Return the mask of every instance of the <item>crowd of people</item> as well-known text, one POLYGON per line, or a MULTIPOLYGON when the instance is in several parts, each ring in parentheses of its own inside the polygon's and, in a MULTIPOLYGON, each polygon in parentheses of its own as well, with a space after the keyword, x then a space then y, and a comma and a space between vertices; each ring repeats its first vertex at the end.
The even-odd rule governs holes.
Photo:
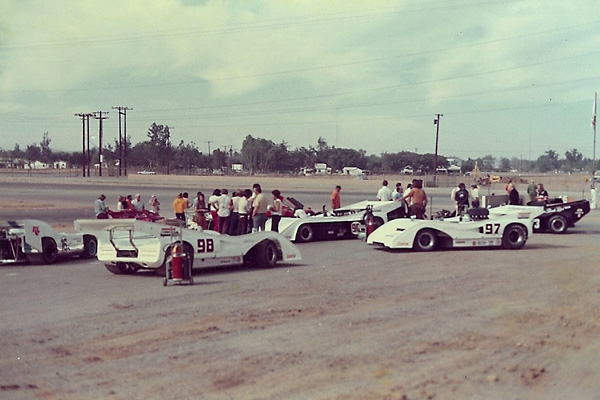
MULTIPOLYGON (((192 200, 187 192, 179 192, 173 202, 173 210, 176 218, 185 222, 190 215, 193 222, 203 229, 210 229, 223 234, 236 235, 265 230, 266 220, 271 217, 271 230, 278 231, 283 209, 283 198, 280 191, 275 188, 269 197, 262 193, 261 184, 255 183, 252 188, 233 190, 230 195, 228 188, 215 189, 207 199, 200 190, 192 200)), ((387 180, 382 180, 382 185, 376 195, 378 201, 403 201, 408 215, 418 219, 424 219, 428 199, 423 187, 423 180, 413 179, 404 190, 400 181, 396 183, 394 190, 390 189, 387 180)), ((455 204, 456 215, 464 215, 469 207, 476 208, 480 206, 479 186, 473 183, 468 191, 464 183, 461 183, 451 191, 451 199, 455 204)), ((146 206, 139 193, 135 195, 119 196, 116 207, 117 211, 127 210, 142 211, 146 210, 146 206)), ((536 184, 532 179, 527 189, 530 200, 529 204, 548 202, 548 193, 541 182, 536 184)), ((106 198, 102 193, 94 203, 95 214, 98 219, 109 218, 109 209, 104 202, 106 198)), ((515 184, 510 179, 505 188, 511 205, 519 205, 521 201, 515 184)), ((330 206, 333 211, 341 207, 341 186, 337 185, 332 192, 330 206)), ((148 203, 150 211, 160 215, 160 200, 153 194, 148 203)))

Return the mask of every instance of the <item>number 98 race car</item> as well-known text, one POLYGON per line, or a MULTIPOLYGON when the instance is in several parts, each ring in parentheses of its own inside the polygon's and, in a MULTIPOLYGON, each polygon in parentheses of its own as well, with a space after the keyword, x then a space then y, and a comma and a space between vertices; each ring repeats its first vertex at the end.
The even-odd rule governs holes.
POLYGON ((222 235, 214 231, 191 229, 181 225, 180 220, 169 220, 152 222, 130 219, 109 219, 105 220, 75 220, 75 229, 84 232, 93 232, 98 240, 97 259, 105 265, 106 269, 115 274, 132 274, 141 269, 152 269, 157 275, 165 276, 167 261, 175 244, 181 244, 187 261, 192 268, 247 264, 259 267, 274 267, 278 261, 288 262, 301 260, 301 256, 295 245, 276 232, 266 231, 237 236, 222 235))
POLYGON ((489 247, 498 246, 507 249, 518 249, 522 248, 533 231, 533 220, 544 212, 544 207, 508 206, 503 206, 491 209, 477 208, 469 210, 468 214, 463 217, 456 217, 435 220, 395 219, 385 224, 368 236, 367 243, 376 246, 392 249, 399 249, 406 248, 418 251, 432 251, 440 248, 489 247))

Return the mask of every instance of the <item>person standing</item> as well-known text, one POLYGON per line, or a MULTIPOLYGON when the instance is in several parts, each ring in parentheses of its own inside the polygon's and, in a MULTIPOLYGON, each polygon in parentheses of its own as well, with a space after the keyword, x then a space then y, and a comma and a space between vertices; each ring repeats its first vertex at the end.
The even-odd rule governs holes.
POLYGON ((337 185, 334 189, 331 195, 331 205, 332 211, 341 207, 341 200, 340 196, 341 186, 337 185))
POLYGON ((229 220, 231 212, 232 204, 232 199, 228 194, 228 190, 224 188, 221 191, 221 195, 218 199, 218 208, 217 212, 219 224, 218 232, 222 234, 228 234, 229 220))
POLYGON ((212 225, 210 228, 215 231, 218 231, 219 228, 218 223, 218 216, 217 212, 218 208, 218 200, 221 195, 221 189, 215 189, 211 195, 208 200, 208 207, 211 213, 212 225))
POLYGON ((159 201, 155 195, 152 195, 150 199, 149 203, 152 208, 152 211, 155 213, 159 214, 160 210, 160 203, 159 201))
POLYGON ((249 189, 245 189, 240 197, 238 204, 238 213, 239 217, 238 228, 238 235, 248 234, 248 218, 251 208, 250 198, 252 195, 252 191, 249 189))
POLYGON ((196 198, 194 198, 192 205, 194 212, 194 222, 203 229, 206 229, 206 219, 205 214, 207 210, 206 207, 204 195, 201 191, 198 191, 196 198))
POLYGON ((267 213, 268 202, 266 197, 262 194, 262 190, 260 184, 254 184, 254 193, 256 196, 253 202, 252 218, 253 222, 253 226, 252 231, 254 232, 261 231, 265 231, 265 225, 267 217, 266 213, 267 213))
POLYGON ((509 205, 520 205, 520 200, 519 193, 517 190, 515 185, 511 182, 510 186, 509 199, 509 205))
POLYGON ((477 208, 480 207, 480 203, 479 192, 478 186, 476 184, 472 184, 471 187, 470 195, 471 199, 471 204, 473 208, 477 208))
POLYGON ((401 201, 404 193, 401 182, 397 182, 394 190, 392 193, 392 200, 395 201, 401 201))
POLYGON ((279 190, 276 189, 272 191, 273 199, 273 205, 269 207, 271 214, 271 231, 278 232, 279 223, 281 219, 282 215, 282 205, 281 194, 279 190))
POLYGON ((458 189, 455 193, 454 199, 456 203, 457 211, 457 216, 463 217, 465 214, 469 206, 469 193, 466 189, 465 183, 459 183, 458 189))
POLYGON ((537 188, 534 180, 530 180, 530 182, 528 186, 527 187, 527 192, 529 196, 530 200, 530 202, 532 202, 536 201, 537 193, 537 188))
POLYGON ((547 203, 548 201, 549 194, 548 193, 544 188, 543 184, 539 183, 537 187, 536 201, 539 202, 547 203))
POLYGON ((135 211, 144 211, 145 209, 145 205, 143 201, 142 199, 141 201, 141 196, 139 193, 135 195, 135 199, 131 201, 135 211))
POLYGON ((183 194, 179 192, 176 198, 173 202, 173 207, 175 215, 176 218, 180 220, 185 222, 186 221, 185 216, 185 212, 187 204, 186 200, 183 198, 183 194))
POLYGON ((242 190, 235 190, 232 194, 232 203, 231 212, 229 220, 229 224, 228 233, 231 236, 238 234, 239 212, 238 208, 240 199, 242 195, 242 190))
POLYGON ((410 204, 409 210, 410 216, 414 216, 418 219, 424 219, 425 211, 428 202, 427 197, 425 192, 422 188, 422 180, 414 179, 412 185, 412 187, 409 192, 403 196, 403 200, 410 199, 410 204))
POLYGON ((108 219, 109 216, 108 212, 109 210, 104 201, 107 197, 103 194, 102 194, 95 200, 94 207, 95 215, 97 219, 108 219))
POLYGON ((390 188, 388 186, 388 181, 383 179, 382 186, 377 193, 376 198, 380 201, 391 201, 392 199, 392 192, 390 188))

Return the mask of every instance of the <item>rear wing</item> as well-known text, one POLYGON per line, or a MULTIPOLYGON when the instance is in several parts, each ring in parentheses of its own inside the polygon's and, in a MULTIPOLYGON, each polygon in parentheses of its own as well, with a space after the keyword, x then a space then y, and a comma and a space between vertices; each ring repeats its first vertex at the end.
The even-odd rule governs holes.
POLYGON ((185 227, 185 222, 177 219, 169 219, 153 222, 131 219, 80 219, 74 221, 74 226, 77 231, 94 233, 99 234, 103 232, 108 232, 111 236, 116 232, 129 232, 130 236, 134 232, 138 232, 156 237, 167 236, 179 236, 181 228, 185 227))

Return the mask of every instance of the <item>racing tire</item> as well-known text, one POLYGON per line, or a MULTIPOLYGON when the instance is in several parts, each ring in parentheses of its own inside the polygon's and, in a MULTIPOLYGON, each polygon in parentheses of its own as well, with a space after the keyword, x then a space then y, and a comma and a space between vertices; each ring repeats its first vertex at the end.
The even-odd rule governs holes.
POLYGON ((43 262, 46 264, 51 264, 55 263, 58 257, 58 250, 55 242, 51 239, 44 238, 42 241, 42 252, 43 262))
POLYGON ((117 275, 130 275, 136 273, 139 268, 138 268, 137 264, 133 263, 118 262, 115 264, 105 264, 105 268, 110 272, 117 275))
POLYGON ((515 224, 511 224, 505 228, 502 237, 502 247, 506 249, 510 249, 514 250, 522 248, 525 244, 527 240, 527 230, 523 226, 515 224))
POLYGON ((436 234, 433 230, 429 229, 423 229, 417 233, 414 240, 413 247, 414 250, 423 252, 436 250, 438 241, 436 234))
POLYGON ((305 243, 310 242, 314 240, 314 231, 313 227, 309 224, 302 224, 298 229, 296 236, 296 240, 299 242, 305 243))
POLYGON ((568 226, 568 221, 562 214, 557 214, 550 217, 547 221, 547 228, 550 233, 557 234, 562 234, 567 232, 568 226))
POLYGON ((274 242, 268 240, 264 240, 251 249, 244 258, 244 264, 253 268, 272 268, 276 266, 279 257, 277 247, 274 242))
POLYGON ((89 235, 85 235, 87 236, 84 236, 84 249, 82 255, 81 253, 81 258, 87 259, 96 257, 97 253, 98 244, 97 243, 97 239, 93 236, 89 235))

